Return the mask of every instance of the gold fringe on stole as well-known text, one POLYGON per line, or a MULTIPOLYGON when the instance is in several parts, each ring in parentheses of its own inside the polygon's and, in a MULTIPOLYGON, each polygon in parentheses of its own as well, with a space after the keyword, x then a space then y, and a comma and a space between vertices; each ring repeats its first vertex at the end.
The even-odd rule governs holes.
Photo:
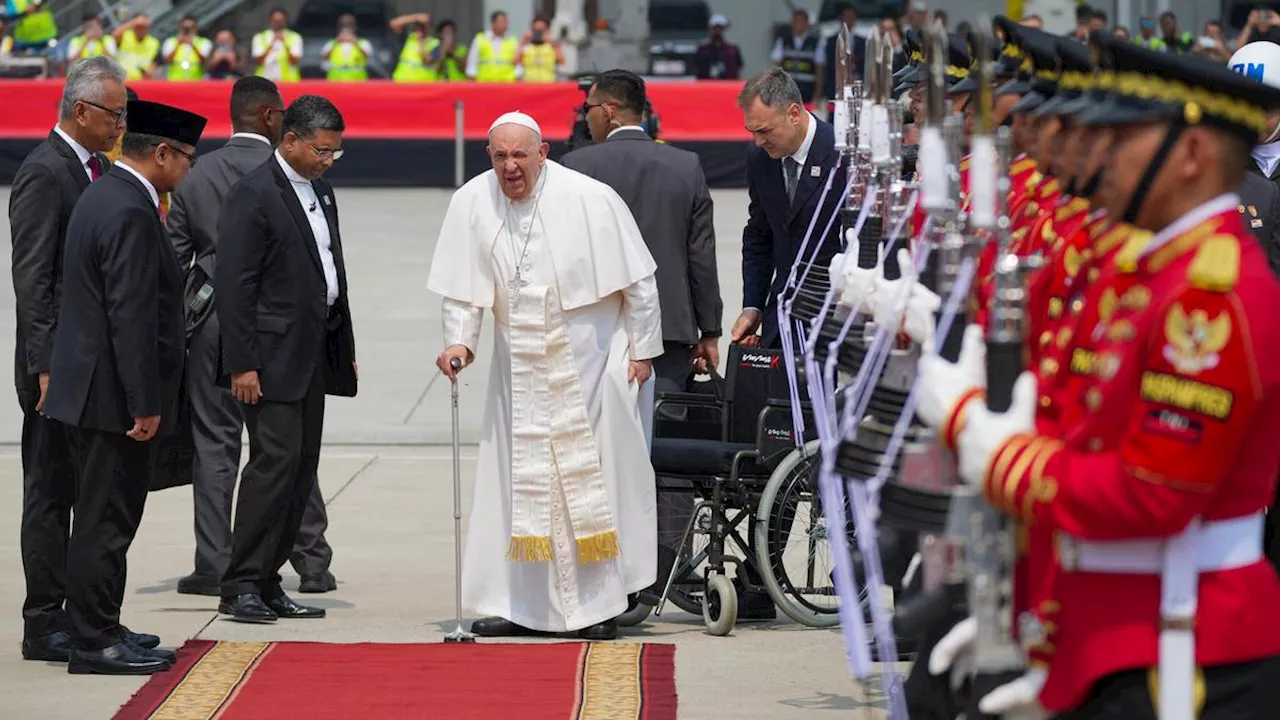
MULTIPOLYGON (((579 561, 584 564, 606 560, 616 557, 620 554, 619 540, 616 530, 599 533, 577 540, 579 561)), ((548 551, 550 546, 548 542, 548 551)))
POLYGON ((554 558, 550 536, 512 536, 506 556, 506 560, 521 562, 551 562, 554 558))

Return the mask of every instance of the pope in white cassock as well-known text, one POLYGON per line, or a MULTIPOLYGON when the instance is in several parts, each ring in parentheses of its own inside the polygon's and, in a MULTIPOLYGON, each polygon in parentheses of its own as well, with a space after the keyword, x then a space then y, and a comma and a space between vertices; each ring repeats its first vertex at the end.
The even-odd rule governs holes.
POLYGON ((656 493, 646 434, 652 411, 651 359, 663 353, 654 261, 627 206, 609 186, 550 161, 536 121, 521 113, 507 113, 490 126, 488 151, 494 168, 465 184, 452 197, 436 246, 427 288, 443 296, 444 350, 436 360, 441 371, 454 381, 453 358, 469 365, 478 346, 483 311, 490 310, 494 319, 493 355, 462 574, 462 594, 466 609, 487 617, 471 625, 476 635, 497 636, 576 631, 586 639, 612 639, 618 633, 614 619, 628 608, 627 596, 653 584, 656 574, 656 493))

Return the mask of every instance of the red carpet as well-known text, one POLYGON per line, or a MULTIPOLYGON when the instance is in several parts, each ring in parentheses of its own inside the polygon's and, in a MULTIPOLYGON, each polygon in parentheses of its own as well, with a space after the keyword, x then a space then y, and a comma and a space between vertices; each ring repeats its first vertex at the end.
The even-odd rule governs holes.
POLYGON ((155 675, 116 715, 114 720, 332 720, 409 718, 503 720, 669 720, 675 718, 677 705, 674 671, 674 646, 620 643, 489 644, 484 645, 267 643, 189 641, 179 652, 179 660, 171 670, 155 675))

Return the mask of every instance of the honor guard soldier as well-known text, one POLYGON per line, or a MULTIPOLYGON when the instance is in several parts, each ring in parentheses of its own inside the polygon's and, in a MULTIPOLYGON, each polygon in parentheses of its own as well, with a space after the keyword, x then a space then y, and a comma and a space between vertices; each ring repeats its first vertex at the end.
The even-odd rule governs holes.
MULTIPOLYGON (((1139 243, 1136 234, 1115 257, 1116 278, 1097 303, 1098 323, 1073 327, 1096 343, 1080 393, 1084 409, 1078 421, 1047 434, 1036 427, 1037 383, 1030 373, 1020 377, 1009 412, 991 413, 980 403, 966 404, 957 446, 961 476, 982 488, 993 505, 1024 521, 1056 532, 1055 653, 1038 699, 1045 709, 1072 717, 1190 718, 1271 719, 1280 703, 1280 630, 1271 619, 1280 600, 1280 577, 1263 556, 1260 541, 1264 510, 1274 498, 1280 455, 1271 439, 1280 428, 1280 367, 1270 360, 1280 351, 1280 286, 1266 265, 1262 250, 1240 218, 1236 193, 1257 136, 1267 128, 1267 114, 1280 109, 1280 91, 1198 58, 1154 53, 1123 42, 1094 38, 1112 57, 1111 93, 1085 120, 1114 134, 1101 180, 1108 214, 1155 234, 1139 243)), ((938 362, 921 364, 922 383, 933 388, 948 374, 938 362)), ((1038 374, 1051 379, 1063 370, 1048 364, 1038 374)))

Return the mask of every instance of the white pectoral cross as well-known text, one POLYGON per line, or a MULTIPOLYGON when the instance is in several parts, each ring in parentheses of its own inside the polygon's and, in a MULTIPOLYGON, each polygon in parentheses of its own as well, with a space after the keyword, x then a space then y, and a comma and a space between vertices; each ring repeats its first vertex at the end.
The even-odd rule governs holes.
POLYGON ((518 272, 517 275, 505 284, 512 296, 513 301, 521 288, 527 287, 530 283, 528 280, 523 279, 518 272))

